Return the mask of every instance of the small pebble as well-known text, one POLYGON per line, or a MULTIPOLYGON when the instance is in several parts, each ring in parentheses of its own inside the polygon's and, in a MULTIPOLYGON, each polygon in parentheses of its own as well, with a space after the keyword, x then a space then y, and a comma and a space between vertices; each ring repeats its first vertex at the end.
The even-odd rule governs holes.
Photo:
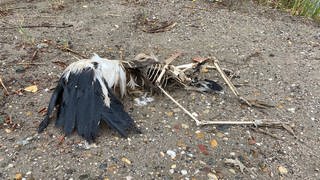
POLYGON ((195 112, 194 112, 191 114, 195 117, 198 117, 198 114, 195 112))
POLYGON ((236 174, 236 171, 233 169, 228 169, 230 173, 231 172, 232 174, 236 174))
POLYGON ((207 176, 209 180, 218 180, 218 178, 215 174, 211 173, 208 173, 207 176))
POLYGON ((189 125, 182 123, 181 126, 183 129, 189 129, 189 125))
POLYGON ((175 108, 171 110, 175 113, 182 111, 181 110, 180 108, 179 108, 175 108))
POLYGON ((288 108, 287 110, 292 113, 295 113, 295 108, 288 108))
POLYGON ((183 169, 182 171, 181 169, 181 174, 183 175, 187 175, 187 170, 183 169))
POLYGON ((131 161, 125 157, 124 157, 120 160, 123 162, 129 165, 131 165, 131 161))
POLYGON ((284 175, 288 173, 288 171, 285 167, 281 166, 280 167, 279 165, 278 170, 281 175, 284 175))
POLYGON ((161 157, 164 157, 165 156, 164 152, 161 151, 160 153, 161 157))
POLYGON ((194 155, 190 153, 188 153, 187 156, 192 158, 194 155))
POLYGON ((176 152, 171 150, 168 150, 166 153, 172 158, 170 159, 175 159, 176 155, 176 152))

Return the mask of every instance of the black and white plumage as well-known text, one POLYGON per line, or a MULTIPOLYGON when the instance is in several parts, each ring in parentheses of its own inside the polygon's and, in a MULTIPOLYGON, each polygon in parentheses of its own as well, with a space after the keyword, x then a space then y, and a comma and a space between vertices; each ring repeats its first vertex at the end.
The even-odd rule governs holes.
POLYGON ((57 110, 56 126, 62 127, 66 135, 68 135, 75 131, 89 142, 93 142, 97 134, 99 125, 101 121, 106 122, 108 126, 117 131, 121 136, 126 137, 129 129, 133 129, 139 131, 136 126, 133 120, 125 110, 122 103, 115 95, 113 89, 117 87, 119 88, 121 97, 126 94, 126 72, 121 62, 117 60, 110 60, 102 58, 95 54, 91 59, 80 60, 69 65, 65 70, 59 81, 57 86, 54 91, 49 104, 46 116, 39 126, 38 132, 42 132, 48 125, 55 107, 57 110))

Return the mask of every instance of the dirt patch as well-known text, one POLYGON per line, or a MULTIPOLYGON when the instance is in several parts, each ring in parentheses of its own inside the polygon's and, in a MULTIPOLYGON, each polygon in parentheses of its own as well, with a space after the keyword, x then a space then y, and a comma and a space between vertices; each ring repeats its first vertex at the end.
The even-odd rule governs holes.
MULTIPOLYGON (((24 2, 9 1, 1 3, 0 49, 1 77, 10 94, 0 98, 1 109, 0 114, 2 122, 8 122, 0 128, 0 179, 10 179, 20 175, 37 179, 101 179, 105 178, 116 179, 122 178, 147 179, 204 179, 217 177, 227 179, 248 179, 252 178, 265 179, 314 179, 319 176, 320 156, 318 148, 320 144, 320 118, 319 80, 320 34, 319 27, 311 22, 251 4, 244 4, 239 8, 231 3, 231 10, 224 5, 201 1, 66 1, 62 4, 51 4, 59 1, 41 1, 33 0, 24 2), (258 109, 241 106, 224 84, 224 94, 207 95, 177 90, 170 93, 183 105, 199 115, 199 119, 218 120, 238 120, 269 119, 287 122, 293 125, 294 135, 282 128, 262 128, 263 132, 248 126, 216 126, 196 127, 193 121, 164 96, 154 95, 155 101, 146 106, 138 107, 133 105, 133 96, 125 99, 125 106, 142 130, 142 135, 132 134, 129 139, 123 139, 106 127, 102 127, 97 142, 97 147, 86 149, 83 140, 76 135, 68 137, 63 144, 58 145, 62 131, 50 125, 43 134, 36 134, 36 128, 43 117, 41 111, 47 105, 54 86, 65 65, 75 61, 79 54, 90 57, 93 52, 111 59, 129 59, 141 52, 154 52, 161 59, 179 50, 185 54, 174 63, 189 63, 193 57, 216 56, 224 67, 234 70, 240 76, 232 81, 240 86, 239 90, 246 98, 263 100, 276 106, 269 109, 258 109), (22 91, 24 88, 36 84, 39 90, 35 93, 22 91), (160 32, 146 33, 143 28, 148 30, 165 28, 160 32), (67 51, 74 50, 78 55, 67 51)), ((209 78, 214 79, 223 84, 222 80, 214 71, 206 74, 209 78)), ((4 89, 0 87, 0 93, 5 94, 4 89)))

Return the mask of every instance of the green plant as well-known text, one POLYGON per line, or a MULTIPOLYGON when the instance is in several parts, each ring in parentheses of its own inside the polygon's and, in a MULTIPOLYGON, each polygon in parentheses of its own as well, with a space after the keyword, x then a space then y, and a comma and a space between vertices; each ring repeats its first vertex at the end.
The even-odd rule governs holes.
POLYGON ((290 11, 292 13, 290 14, 296 15, 309 17, 319 20, 320 18, 320 1, 318 0, 258 0, 259 5, 260 4, 272 6, 272 7, 290 11))
POLYGON ((308 17, 316 18, 320 16, 320 1, 314 0, 296 0, 294 3, 293 7, 291 9, 291 13, 295 15, 307 16, 308 17))
POLYGON ((18 19, 20 19, 20 21, 18 27, 18 31, 22 37, 22 38, 25 43, 32 44, 34 45, 35 43, 35 39, 25 27, 24 29, 24 17, 22 17, 18 19))

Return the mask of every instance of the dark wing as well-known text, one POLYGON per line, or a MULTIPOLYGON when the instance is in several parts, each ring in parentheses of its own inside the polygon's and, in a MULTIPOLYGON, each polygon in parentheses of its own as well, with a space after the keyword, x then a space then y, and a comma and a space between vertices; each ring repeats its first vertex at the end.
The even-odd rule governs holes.
MULTIPOLYGON (((127 132, 130 128, 137 129, 133 120, 125 110, 121 102, 115 96, 109 88, 108 93, 110 100, 110 108, 105 103, 100 82, 95 79, 95 69, 87 68, 78 73, 70 73, 67 81, 63 78, 61 78, 57 87, 51 99, 49 106, 47 115, 39 127, 39 132, 46 128, 49 122, 49 117, 52 112, 54 106, 56 106, 58 111, 57 115, 56 126, 63 127, 65 134, 69 135, 75 130, 89 142, 93 142, 97 134, 99 125, 101 120, 105 121, 110 127, 118 132, 122 137, 127 137, 127 132), (56 100, 60 98, 60 102, 56 100)), ((104 81, 106 87, 108 87, 106 81, 104 81)))
POLYGON ((206 79, 205 79, 201 82, 202 84, 202 85, 208 89, 208 92, 217 91, 222 91, 222 89, 223 89, 221 85, 216 82, 212 80, 206 79))
POLYGON ((136 127, 134 121, 124 109, 123 105, 115 95, 109 90, 109 96, 111 101, 110 106, 111 107, 104 107, 101 111, 101 118, 113 129, 119 132, 120 136, 127 137, 127 131, 132 128, 132 129, 136 129, 136 127))

